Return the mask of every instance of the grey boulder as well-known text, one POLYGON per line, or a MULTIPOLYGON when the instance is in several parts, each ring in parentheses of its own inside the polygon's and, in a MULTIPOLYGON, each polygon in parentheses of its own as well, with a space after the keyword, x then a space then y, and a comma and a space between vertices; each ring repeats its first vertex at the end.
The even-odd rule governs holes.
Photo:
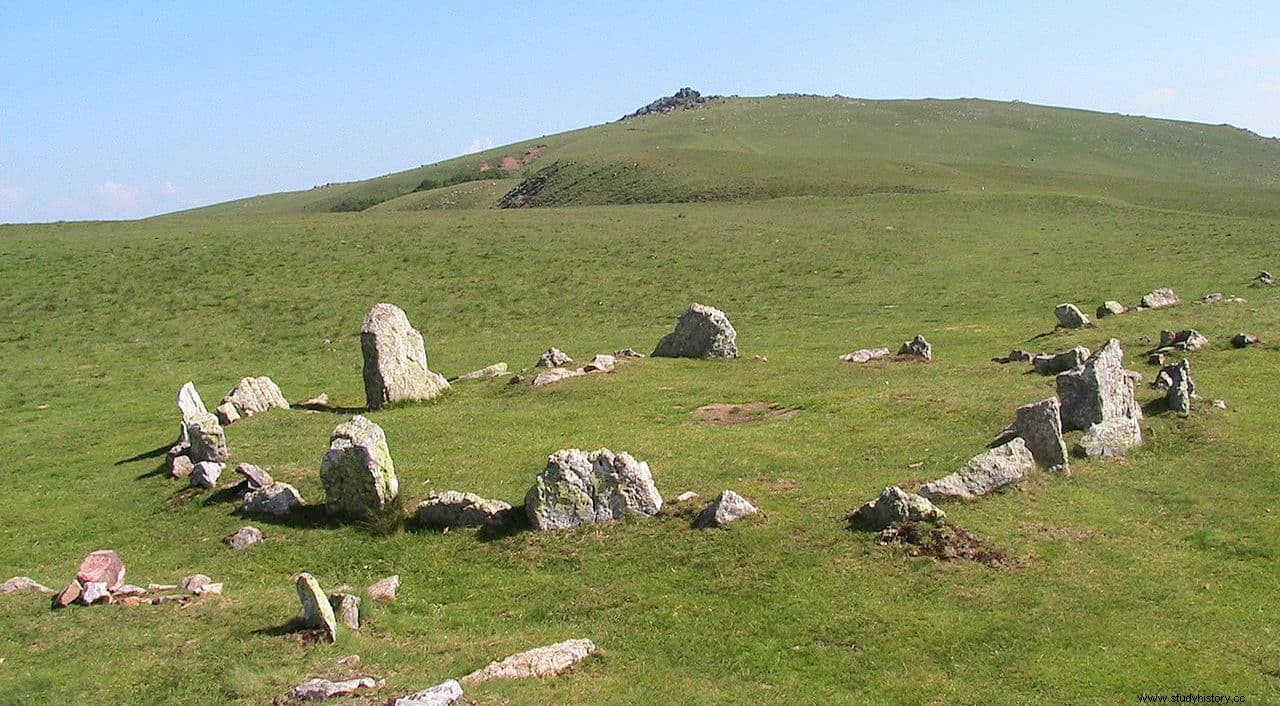
POLYGON ((1126 449, 1141 445, 1142 439, 1140 424, 1142 412, 1134 396, 1134 383, 1140 376, 1123 368, 1123 351, 1118 340, 1112 338, 1079 368, 1061 374, 1056 378, 1058 397, 1061 403, 1061 420, 1064 431, 1085 430, 1086 434, 1079 446, 1088 457, 1120 456, 1126 449))
POLYGON ((223 469, 225 468, 224 464, 210 461, 202 461, 195 464, 194 468, 189 477, 190 483, 193 487, 211 489, 215 487, 223 469))
POLYGON ((277 517, 285 517, 303 505, 303 499, 295 487, 287 483, 278 481, 259 489, 250 491, 244 495, 241 512, 246 515, 277 517))
POLYGON ((999 488, 1018 482, 1034 468, 1035 462, 1023 439, 1015 438, 1008 442, 974 457, 957 472, 923 485, 918 491, 920 495, 931 500, 947 498, 973 499, 987 494, 999 488))
POLYGON ((695 520, 694 526, 700 528, 724 527, 733 522, 747 516, 756 514, 760 511, 745 498, 731 490, 725 490, 706 507, 695 520))
POLYGON ((246 418, 273 408, 287 409, 291 408, 277 384, 266 376, 245 377, 223 398, 222 405, 231 404, 239 417, 246 418))
POLYGON ((1089 348, 1078 346, 1069 350, 1053 355, 1038 355, 1032 359, 1033 366, 1037 373, 1044 375, 1054 375, 1081 366, 1090 354, 1089 348))
POLYGON ((1057 319, 1062 327, 1070 329, 1074 329, 1084 327, 1090 323, 1088 318, 1076 305, 1069 303, 1064 303, 1057 306, 1054 312, 1057 319))
POLYGON ((433 399, 449 388, 449 384, 443 376, 430 370, 423 337, 410 323, 405 312, 394 304, 378 302, 363 321, 361 332, 361 345, 363 357, 363 377, 368 407, 375 410, 389 403, 433 399))
POLYGON ((335 642, 337 634, 337 623, 329 600, 320 587, 315 577, 305 572, 298 575, 296 579, 296 588, 303 612, 302 620, 305 627, 321 629, 328 642, 335 642))
POLYGON ((918 335, 909 341, 903 343, 898 352, 899 355, 905 355, 914 356, 927 361, 931 361, 932 357, 932 346, 922 335, 918 335))
POLYGON ((1125 313, 1128 309, 1121 303, 1114 300, 1107 300, 1097 308, 1095 313, 1098 318, 1102 318, 1125 313))
POLYGON ((578 449, 563 449, 551 455, 546 466, 526 495, 526 512, 533 527, 539 530, 559 530, 586 524, 617 520, 633 515, 652 516, 661 510, 663 501, 655 485, 647 463, 638 461, 626 452, 615 453, 607 448, 588 453, 578 449))
POLYGON ((540 356, 534 367, 555 368, 563 367, 574 362, 572 358, 555 347, 551 347, 540 356))
POLYGON ((884 489, 878 498, 863 505, 854 512, 851 519, 853 525, 857 528, 872 531, 877 531, 885 529, 896 523, 909 522, 943 522, 946 517, 945 512, 937 508, 926 498, 914 493, 907 492, 896 486, 889 486, 884 489))
POLYGON ((678 319, 675 330, 663 337, 651 356, 658 357, 721 358, 739 358, 739 352, 736 342, 736 331, 725 313, 713 307, 695 303, 678 319))
POLYGON ((233 549, 242 550, 262 541, 264 537, 262 532, 257 528, 250 526, 246 526, 241 528, 231 535, 224 538, 223 542, 233 549))
POLYGON ((338 426, 331 435, 329 449, 322 460, 320 473, 326 494, 326 509, 331 514, 359 518, 367 518, 379 512, 395 499, 400 489, 385 434, 379 425, 358 414, 349 421, 338 426))
POLYGON ((1141 306, 1148 309, 1153 309, 1166 307, 1176 305, 1180 303, 1180 299, 1171 288, 1160 288, 1150 292, 1142 297, 1141 302, 1141 306))
POLYGON ((418 505, 416 512, 418 520, 423 524, 444 527, 453 527, 502 524, 512 507, 506 502, 487 499, 475 494, 449 490, 440 493, 434 492, 418 505))

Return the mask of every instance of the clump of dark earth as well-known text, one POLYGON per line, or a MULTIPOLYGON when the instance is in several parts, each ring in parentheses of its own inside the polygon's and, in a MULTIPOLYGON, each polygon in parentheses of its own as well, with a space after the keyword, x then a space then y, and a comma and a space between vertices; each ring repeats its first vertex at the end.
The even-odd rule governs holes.
POLYGON ((904 522, 879 532, 877 542, 882 545, 900 544, 906 547, 909 555, 914 557, 925 556, 944 561, 969 560, 981 563, 991 568, 1002 569, 1019 568, 1020 563, 1002 552, 986 547, 982 539, 972 532, 952 524, 935 525, 928 523, 904 522))
POLYGON ((658 99, 630 114, 620 118, 620 121, 651 114, 666 114, 674 111, 692 108, 719 99, 719 96, 702 96, 699 92, 688 87, 684 87, 671 96, 658 99))

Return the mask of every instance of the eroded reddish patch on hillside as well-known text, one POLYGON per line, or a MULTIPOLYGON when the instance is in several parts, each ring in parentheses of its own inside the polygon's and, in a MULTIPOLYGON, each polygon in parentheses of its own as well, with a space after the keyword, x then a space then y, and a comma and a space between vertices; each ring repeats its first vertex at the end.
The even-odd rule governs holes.
POLYGON ((541 157, 547 148, 547 145, 538 145, 525 151, 524 156, 503 155, 498 161, 496 165, 489 161, 482 162, 479 166, 479 172, 486 172, 497 168, 507 172, 517 171, 541 157))
MULTIPOLYGON (((765 402, 753 402, 740 404, 715 403, 702 406, 695 410, 694 414, 701 422, 718 426, 722 426, 755 423, 769 419, 790 419, 800 414, 801 408, 784 408, 775 403, 765 402)), ((698 423, 691 420, 689 423, 698 423)))

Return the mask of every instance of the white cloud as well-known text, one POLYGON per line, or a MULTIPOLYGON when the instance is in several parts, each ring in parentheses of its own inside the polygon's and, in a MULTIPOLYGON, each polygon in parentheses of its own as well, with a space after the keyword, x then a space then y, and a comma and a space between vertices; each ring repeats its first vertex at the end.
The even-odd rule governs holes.
POLYGON ((492 137, 483 137, 474 139, 465 150, 462 154, 470 154, 491 149, 497 145, 492 137))
POLYGON ((1134 102, 1138 105, 1144 107, 1163 105, 1170 103, 1176 99, 1177 95, 1177 91, 1170 87, 1162 87, 1139 94, 1134 97, 1134 102))
POLYGON ((139 186, 110 181, 96 185, 94 189, 102 201, 110 208, 118 212, 127 212, 131 213, 137 211, 142 203, 143 197, 143 189, 139 186))

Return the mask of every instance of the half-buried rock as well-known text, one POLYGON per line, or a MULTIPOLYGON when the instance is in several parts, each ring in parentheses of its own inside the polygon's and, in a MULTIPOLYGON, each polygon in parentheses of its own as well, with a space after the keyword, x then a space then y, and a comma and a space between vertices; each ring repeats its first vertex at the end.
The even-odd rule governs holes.
POLYGON ((283 517, 288 515, 304 504, 301 496, 294 486, 287 483, 277 481, 256 490, 251 490, 244 495, 241 512, 246 515, 278 517, 283 517))
POLYGON ((724 527, 733 522, 747 516, 756 514, 760 511, 745 498, 731 490, 725 490, 701 512, 694 522, 694 527, 703 528, 724 527))
POLYGON ((398 496, 398 482, 385 434, 380 426, 362 416, 358 415, 335 429, 331 436, 330 448, 322 460, 320 474, 326 493, 326 509, 331 514, 359 518, 367 518, 379 512, 398 496))
POLYGON ((695 303, 678 319, 675 330, 662 338, 651 356, 658 357, 717 358, 739 358, 739 352, 736 342, 736 332, 725 313, 713 307, 695 303))
POLYGON ((877 531, 885 529, 896 523, 909 522, 943 522, 946 517, 945 512, 935 507, 928 499, 914 493, 907 492, 896 486, 889 486, 884 489, 878 498, 865 504, 852 514, 851 523, 856 528, 871 531, 877 531))
POLYGON ((919 494, 931 500, 950 498, 973 499, 987 494, 999 488, 1016 483, 1035 467, 1035 461, 1022 438, 1015 438, 1005 444, 978 455, 965 464, 959 471, 926 484, 919 489, 919 494))
POLYGON ((1090 354, 1089 348, 1078 346, 1067 351, 1052 355, 1037 355, 1031 361, 1036 372, 1042 375, 1054 375, 1078 367, 1083 364, 1090 354))
POLYGON ((488 665, 463 677, 460 681, 464 683, 479 683, 495 679, 510 679, 543 678, 557 675, 597 652, 597 646, 589 639, 574 639, 516 654, 488 665))
POLYGON ((223 405, 231 404, 240 418, 247 418, 274 408, 289 409, 290 405, 281 392, 280 388, 268 376, 246 377, 221 400, 223 405))
POLYGON ((559 530, 592 523, 619 520, 631 515, 652 516, 661 510, 663 501, 655 485, 647 463, 635 460, 630 454, 603 449, 588 453, 578 449, 563 449, 551 455, 546 466, 526 496, 526 511, 533 528, 540 530, 559 530))
POLYGON ((1143 440, 1140 424, 1142 412, 1134 397, 1134 383, 1140 376, 1123 368, 1123 351, 1118 340, 1112 338, 1079 368, 1061 374, 1056 378, 1058 397, 1061 403, 1061 422, 1064 431, 1085 430, 1086 434, 1079 444, 1079 449, 1087 456, 1093 458, 1123 455, 1128 449, 1141 445, 1143 440))
POLYGON ((931 361, 932 357, 932 346, 922 335, 918 335, 909 341, 903 343, 899 350, 898 355, 903 356, 912 356, 925 361, 931 361))
POLYGON ((502 524, 511 508, 509 504, 503 501, 487 499, 474 494, 449 490, 441 493, 432 492, 417 508, 418 521, 426 525, 442 527, 454 527, 487 525, 494 526, 502 524))
POLYGON ((1077 329, 1091 324, 1088 318, 1076 305, 1069 303, 1062 303, 1056 307, 1054 313, 1060 325, 1065 328, 1070 329, 1077 329))
POLYGON ((1006 432, 1011 432, 1013 436, 1021 438, 1037 463, 1048 471, 1064 475, 1070 475, 1069 460, 1062 430, 1059 400, 1055 397, 1035 403, 1022 406, 1016 412, 1016 420, 1006 432))
POLYGON ((428 369, 428 357, 422 335, 412 327, 404 311, 392 303, 379 303, 374 306, 364 321, 361 332, 361 344, 364 362, 363 375, 368 408, 377 409, 389 403, 432 399, 451 387, 443 376, 428 369))
POLYGON ((298 575, 296 581, 296 588, 303 612, 302 622, 306 627, 321 629, 328 642, 335 642, 337 634, 337 623, 328 597, 321 589, 316 579, 310 574, 305 572, 298 575))
POLYGON ((1180 299, 1172 288, 1160 288, 1150 292, 1142 297, 1141 302, 1141 306, 1148 309, 1162 308, 1176 305, 1180 303, 1180 299))

